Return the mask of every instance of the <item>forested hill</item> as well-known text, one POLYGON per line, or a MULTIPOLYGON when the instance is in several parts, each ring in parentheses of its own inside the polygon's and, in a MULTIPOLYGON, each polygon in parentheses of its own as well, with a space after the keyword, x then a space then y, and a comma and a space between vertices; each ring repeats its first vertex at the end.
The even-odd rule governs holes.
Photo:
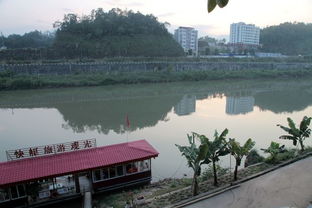
POLYGON ((164 24, 157 21, 157 18, 152 15, 144 15, 138 12, 126 11, 115 9, 105 12, 100 8, 92 11, 90 15, 80 17, 74 14, 67 14, 61 22, 56 23, 57 29, 53 46, 61 55, 70 58, 76 57, 78 55, 84 57, 88 57, 123 56, 180 56, 184 54, 183 50, 167 30, 164 24))
POLYGON ((9 37, 0 36, 0 47, 5 46, 10 49, 25 48, 38 48, 49 47, 53 44, 54 37, 53 33, 43 33, 39 31, 35 30, 35 31, 30 32, 23 35, 14 34, 7 36, 9 37))
POLYGON ((277 26, 273 26, 267 27, 261 30, 260 41, 263 46, 262 50, 266 52, 276 52, 281 53, 287 55, 312 55, 312 24, 296 23, 284 23, 277 26))

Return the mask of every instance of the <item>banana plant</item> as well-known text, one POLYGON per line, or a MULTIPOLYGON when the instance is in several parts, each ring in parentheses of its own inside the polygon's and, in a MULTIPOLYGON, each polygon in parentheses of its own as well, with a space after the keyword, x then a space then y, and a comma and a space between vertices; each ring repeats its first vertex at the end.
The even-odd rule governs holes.
POLYGON ((208 0, 208 13, 212 12, 215 8, 217 5, 221 8, 225 7, 228 3, 230 1, 228 0, 208 0))
POLYGON ((291 118, 287 118, 288 124, 289 127, 286 127, 279 124, 276 126, 278 126, 288 133, 290 135, 283 135, 279 137, 280 139, 291 140, 293 141, 293 145, 296 146, 298 142, 299 143, 301 148, 301 151, 304 151, 304 146, 303 141, 304 143, 305 138, 309 137, 311 133, 311 129, 309 127, 310 123, 312 118, 310 117, 304 116, 304 117, 301 122, 299 128, 296 127, 294 122, 291 118))
POLYGON ((254 147, 255 143, 254 141, 253 141, 249 138, 243 146, 241 146, 239 142, 238 142, 233 138, 234 139, 229 139, 228 146, 229 150, 231 155, 234 156, 236 162, 235 166, 234 177, 235 182, 237 180, 237 176, 238 168, 241 164, 242 159, 243 157, 248 155, 252 148, 254 147))
POLYGON ((202 165, 206 155, 207 155, 208 149, 208 145, 204 143, 205 144, 201 143, 199 147, 197 147, 195 138, 196 140, 197 134, 195 133, 190 134, 192 135, 187 135, 190 146, 181 146, 176 144, 179 150, 182 154, 187 160, 188 166, 193 169, 194 173, 193 175, 192 190, 193 196, 198 195, 198 188, 199 190, 198 183, 198 176, 200 176, 201 172, 201 165, 202 165))
POLYGON ((260 149, 266 153, 269 153, 271 156, 270 160, 274 163, 276 162, 276 158, 279 153, 282 153, 286 151, 285 149, 285 145, 280 146, 280 144, 272 141, 270 145, 267 149, 260 149))
POLYGON ((214 186, 218 186, 218 181, 217 177, 216 164, 220 159, 220 157, 229 154, 229 151, 227 145, 226 138, 225 138, 228 133, 228 129, 226 129, 219 135, 216 129, 213 141, 209 141, 209 139, 204 135, 198 135, 198 136, 200 139, 202 144, 207 144, 208 146, 208 152, 207 152, 205 160, 201 163, 205 164, 208 164, 212 162, 213 168, 214 182, 214 186))

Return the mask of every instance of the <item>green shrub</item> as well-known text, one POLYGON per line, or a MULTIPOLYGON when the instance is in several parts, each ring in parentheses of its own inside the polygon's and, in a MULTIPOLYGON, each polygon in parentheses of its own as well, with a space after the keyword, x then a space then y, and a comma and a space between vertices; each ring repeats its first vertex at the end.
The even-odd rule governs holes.
MULTIPOLYGON (((211 164, 210 165, 209 163, 208 168, 207 168, 203 170, 201 175, 200 180, 205 181, 210 179, 214 177, 213 170, 213 168, 211 164)), ((216 168, 218 176, 221 176, 226 174, 229 173, 229 168, 224 168, 222 167, 218 164, 216 164, 216 168)))
POLYGON ((312 152, 312 147, 310 146, 305 147, 305 150, 302 152, 303 154, 312 152))
POLYGON ((260 155, 259 154, 257 150, 256 149, 252 149, 248 155, 247 155, 244 166, 247 167, 254 164, 259 163, 264 161, 264 157, 260 155))
POLYGON ((282 152, 277 153, 274 157, 272 155, 265 159, 265 162, 271 164, 277 164, 287 160, 294 159, 298 154, 297 150, 295 149, 288 149, 287 151, 286 149, 282 152))
POLYGON ((9 70, 3 70, 5 71, 1 71, 0 74, 0 78, 6 78, 14 76, 14 75, 13 71, 9 70))
POLYGON ((277 154, 276 159, 277 162, 280 162, 292 159, 296 157, 296 150, 288 150, 282 153, 277 154))

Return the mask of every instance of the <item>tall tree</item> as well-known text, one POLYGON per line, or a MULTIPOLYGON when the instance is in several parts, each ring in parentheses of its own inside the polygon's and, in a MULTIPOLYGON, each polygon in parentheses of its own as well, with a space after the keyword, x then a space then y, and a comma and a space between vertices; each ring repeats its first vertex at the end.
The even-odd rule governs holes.
POLYGON ((291 118, 287 117, 288 125, 290 127, 286 127, 279 124, 276 126, 278 126, 288 133, 290 135, 283 135, 279 137, 280 139, 291 140, 293 141, 293 145, 296 146, 298 142, 299 142, 301 149, 301 151, 304 151, 304 145, 303 143, 306 138, 310 136, 311 132, 311 130, 309 127, 312 117, 310 117, 304 116, 304 117, 300 123, 300 124, 299 128, 296 127, 294 122, 291 118))
POLYGON ((213 141, 209 141, 209 139, 204 135, 198 135, 200 139, 202 144, 207 144, 208 146, 208 152, 207 152, 205 160, 204 159, 203 164, 207 164, 211 162, 212 162, 213 167, 214 183, 215 186, 218 186, 217 172, 216 167, 216 162, 218 162, 219 161, 221 156, 224 156, 230 153, 228 149, 226 140, 226 136, 228 133, 228 129, 226 129, 219 135, 216 129, 213 141))
POLYGON ((242 147, 239 142, 238 142, 234 139, 229 139, 228 146, 229 150, 231 155, 234 156, 236 162, 235 166, 234 177, 235 182, 237 180, 237 176, 238 168, 241 164, 242 159, 243 157, 248 155, 252 148, 254 147, 255 143, 254 141, 253 141, 249 138, 242 147))
POLYGON ((201 172, 201 165, 202 165, 206 155, 207 155, 208 149, 208 145, 204 143, 203 143, 199 145, 201 146, 197 147, 195 139, 196 139, 197 135, 198 134, 192 133, 192 135, 187 135, 190 146, 181 146, 176 144, 179 150, 182 154, 187 160, 188 165, 192 168, 194 172, 193 175, 192 189, 193 195, 194 196, 198 194, 198 176, 200 176, 201 172))

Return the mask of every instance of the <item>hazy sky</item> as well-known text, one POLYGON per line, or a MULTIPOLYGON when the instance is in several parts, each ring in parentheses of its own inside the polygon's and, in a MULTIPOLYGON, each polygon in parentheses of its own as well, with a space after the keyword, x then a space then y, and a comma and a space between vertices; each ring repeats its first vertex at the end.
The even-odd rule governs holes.
POLYGON ((312 23, 312 0, 231 0, 226 8, 222 9, 217 8, 212 13, 208 14, 206 9, 207 0, 83 0, 0 0, 0 30, 5 36, 14 33, 22 34, 36 29, 41 31, 52 30, 53 23, 58 20, 62 20, 65 13, 89 14, 91 10, 101 7, 106 11, 112 8, 117 8, 139 11, 144 14, 153 14, 162 22, 168 21, 171 25, 168 31, 172 31, 179 26, 192 26, 199 30, 199 36, 208 35, 216 37, 226 37, 229 33, 229 25, 234 22, 243 22, 255 24, 262 27, 279 24, 283 22, 307 22, 312 23))

